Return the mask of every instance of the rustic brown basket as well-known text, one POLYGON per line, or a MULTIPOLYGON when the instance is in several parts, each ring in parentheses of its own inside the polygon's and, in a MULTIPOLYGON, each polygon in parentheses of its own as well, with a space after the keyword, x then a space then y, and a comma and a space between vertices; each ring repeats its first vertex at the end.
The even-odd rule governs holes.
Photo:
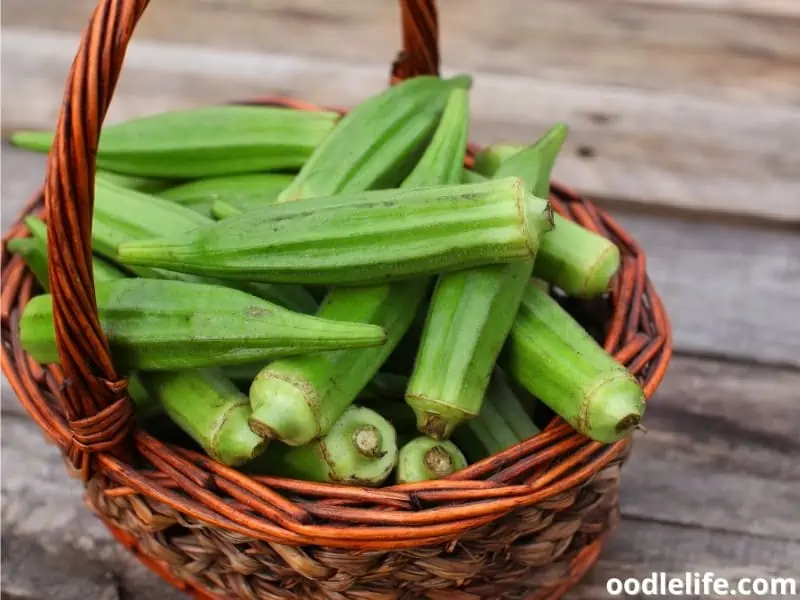
MULTIPOLYGON (((22 213, 42 215, 49 223, 49 267, 61 367, 42 367, 25 354, 19 342, 18 315, 35 290, 35 280, 18 257, 10 257, 4 246, 9 238, 30 235, 19 221, 4 238, 2 261, 2 368, 24 407, 64 454, 68 468, 85 483, 87 502, 114 535, 149 567, 196 598, 375 600, 382 599, 476 600, 484 598, 545 600, 559 598, 594 564, 607 533, 617 521, 619 472, 630 448, 630 439, 606 446, 584 438, 557 418, 541 434, 443 480, 372 490, 267 477, 249 477, 193 451, 162 442, 135 426, 125 380, 118 375, 98 321, 91 266, 90 239, 94 161, 100 128, 115 87, 130 36, 148 0, 101 0, 85 33, 68 80, 45 185, 22 213)), ((671 353, 670 331, 664 309, 645 272, 645 257, 638 245, 611 217, 559 184, 553 184, 553 207, 561 214, 615 241, 623 252, 623 264, 601 317, 605 348, 640 378, 649 399, 665 374, 671 353)), ((393 80, 438 71, 437 20, 433 0, 401 0, 404 48, 392 70, 393 80)), ((299 101, 277 99, 260 101, 314 110, 315 106, 299 101)))

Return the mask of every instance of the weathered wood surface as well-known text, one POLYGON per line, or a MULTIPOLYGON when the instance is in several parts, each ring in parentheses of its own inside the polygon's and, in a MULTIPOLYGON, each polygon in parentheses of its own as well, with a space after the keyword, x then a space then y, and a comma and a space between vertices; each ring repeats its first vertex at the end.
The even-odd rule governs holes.
MULTIPOLYGON (((537 3, 464 1, 440 3, 445 66, 475 74, 473 138, 485 142, 509 138, 532 139, 556 119, 569 122, 573 133, 555 175, 594 196, 638 204, 800 222, 800 152, 795 141, 800 135, 800 18, 791 6, 775 0, 755 19, 755 2, 685 1, 680 3, 578 0, 544 0, 537 3)), ((145 15, 131 49, 110 118, 119 119, 171 107, 192 105, 277 92, 348 107, 386 83, 387 66, 399 46, 395 4, 352 0, 334 3, 286 0, 269 3, 177 0, 153 5, 145 15)), ((3 127, 50 127, 55 121, 64 76, 94 0, 82 0, 66 5, 56 0, 7 0, 4 5, 3 127)))
MULTIPOLYGON (((569 597, 573 599, 599 600, 607 597, 604 586, 609 577, 646 577, 652 572, 682 573, 710 571, 734 579, 747 576, 797 576, 796 566, 800 563, 800 469, 796 433, 800 420, 796 407, 800 372, 677 357, 665 382, 647 410, 648 433, 637 436, 633 454, 622 477, 623 520, 600 561, 583 585, 569 597)), ((142 569, 120 549, 82 504, 79 484, 66 475, 56 449, 44 442, 38 429, 27 418, 4 386, 2 451, 3 590, 26 600, 105 598, 176 599, 182 597, 142 569)))
MULTIPOLYGON (((677 348, 682 351, 752 360, 800 365, 800 235, 791 230, 751 227, 669 217, 653 217, 617 207, 613 214, 643 245, 648 255, 648 270, 670 313, 677 348)), ((7 223, 16 216, 16 208, 32 194, 43 177, 45 157, 4 146, 2 172, 3 222, 7 223)))

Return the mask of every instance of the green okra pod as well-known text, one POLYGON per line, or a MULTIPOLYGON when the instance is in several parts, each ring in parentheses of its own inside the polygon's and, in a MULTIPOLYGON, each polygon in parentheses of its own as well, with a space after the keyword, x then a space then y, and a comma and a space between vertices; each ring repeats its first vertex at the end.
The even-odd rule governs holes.
POLYGON ((408 174, 434 131, 451 90, 455 88, 470 89, 472 81, 469 76, 462 75, 445 80, 435 76, 417 76, 389 88, 365 100, 344 116, 333 132, 323 141, 304 165, 295 179, 279 196, 278 201, 283 202, 306 198, 362 191, 368 189, 394 187, 408 174))
POLYGON ((163 193, 176 183, 173 181, 154 178, 123 175, 100 169, 98 172, 103 178, 121 187, 148 194, 158 194, 163 193))
POLYGON ((400 280, 490 264, 528 260, 535 255, 541 237, 549 228, 549 204, 526 193, 521 179, 507 178, 483 183, 374 191, 301 200, 264 207, 171 238, 122 243, 118 249, 118 260, 126 265, 154 267, 233 280, 358 286, 400 280))
POLYGON ((451 441, 438 441, 428 437, 420 436, 408 442, 400 448, 396 473, 396 479, 398 484, 417 482, 444 478, 466 467, 468 463, 464 455, 458 447, 451 441))
MULTIPOLYGON (((211 285, 176 281, 133 278, 96 285, 96 298, 101 324, 109 342, 116 366, 124 370, 172 370, 222 366, 335 349, 376 346, 384 343, 386 336, 382 328, 374 325, 341 322, 293 312, 240 291, 211 285)), ((33 298, 26 306, 20 322, 21 340, 26 351, 41 364, 58 362, 51 295, 42 295, 33 298)))
MULTIPOLYGON (((32 252, 36 257, 36 261, 44 267, 43 272, 38 269, 34 270, 34 274, 45 289, 49 288, 48 282, 47 261, 46 224, 40 219, 30 215, 24 220, 33 236, 29 238, 18 238, 11 241, 21 241, 28 242, 27 246, 32 247, 32 252)), ((137 418, 141 421, 146 421, 156 416, 162 412, 161 405, 148 393, 143 384, 139 374, 134 373, 129 376, 127 391, 133 401, 137 418)), ((99 283, 124 279, 127 275, 101 259, 93 256, 93 262, 95 281, 99 283)))
POLYGON ((365 486, 378 486, 387 479, 397 464, 398 450, 395 430, 389 422, 373 410, 353 404, 346 409, 327 434, 305 445, 293 447, 273 442, 260 457, 244 468, 249 473, 264 473, 318 482, 334 482, 343 484, 365 486))
POLYGON ((210 456, 226 465, 237 466, 252 460, 263 452, 268 442, 251 431, 247 424, 250 408, 248 398, 228 380, 213 369, 201 369, 182 371, 144 372, 138 374, 143 390, 160 404, 166 414, 210 456))
MULTIPOLYGON (((96 176, 92 237, 93 250, 106 258, 115 259, 118 247, 121 243, 162 236, 177 235, 214 223, 214 221, 184 206, 177 205, 165 199, 123 188, 102 174, 96 176)), ((142 277, 168 279, 233 287, 299 312, 314 313, 318 304, 302 286, 261 283, 253 283, 249 281, 225 282, 211 278, 204 278, 168 270, 143 267, 130 267, 131 271, 142 277)))
MULTIPOLYGON (((337 113, 257 106, 223 105, 165 112, 103 126, 99 140, 96 161, 98 168, 120 174, 141 177, 185 179, 300 168, 334 128, 339 119, 337 113)), ((10 137, 14 146, 47 153, 53 141, 53 132, 19 132, 10 137)))
POLYGON ((535 435, 540 431, 513 390, 502 372, 495 370, 492 375, 479 414, 456 429, 453 434, 453 439, 472 463, 498 453, 535 435))
MULTIPOLYGON (((36 216, 29 216, 24 219, 24 222, 30 231, 33 239, 36 241, 44 257, 45 267, 45 278, 48 278, 46 265, 47 257, 47 224, 36 216)), ((125 273, 109 262, 97 256, 93 256, 92 263, 95 282, 100 282, 113 281, 127 276, 125 273)), ((44 287, 49 292, 49 284, 44 287)))
MULTIPOLYGON (((430 304, 419 349, 406 394, 406 400, 417 414, 419 431, 436 439, 447 439, 460 422, 473 418, 479 413, 494 365, 510 330, 533 268, 534 255, 526 260, 443 274, 439 277, 430 304)), ((546 133, 533 147, 534 151, 529 159, 532 166, 523 173, 515 171, 516 165, 506 162, 498 173, 499 178, 510 176, 522 177, 529 191, 538 197, 547 197, 550 172, 567 133, 565 126, 556 126, 546 133)), ((548 237, 549 233, 542 237, 541 246, 548 237)))
POLYGON ((34 275, 36 279, 42 286, 45 291, 49 291, 49 280, 47 260, 45 249, 36 239, 28 237, 24 237, 10 239, 6 245, 7 250, 13 254, 19 255, 34 275))
MULTIPOLYGON (((250 390, 253 413, 250 426, 259 434, 275 438, 289 445, 301 445, 325 433, 372 379, 411 325, 428 291, 431 282, 427 279, 415 279, 367 287, 339 287, 330 291, 317 314, 321 317, 379 325, 387 332, 387 342, 382 346, 365 350, 332 352, 310 356, 292 357, 269 364, 256 377, 250 390)), ((439 126, 422 158, 402 186, 410 188, 427 184, 443 184, 458 180, 463 162, 467 140, 468 90, 458 89, 452 92, 439 126)))
MULTIPOLYGON (((554 284, 573 297, 588 298, 599 296, 608 290, 612 278, 620 267, 620 255, 618 247, 606 238, 588 230, 568 219, 554 215, 554 231, 542 240, 533 268, 533 275, 554 284)), ((546 198, 549 193, 549 181, 551 170, 542 159, 541 141, 527 147, 497 145, 485 149, 476 156, 474 171, 487 176, 501 177, 514 176, 521 177, 535 187, 531 190, 535 196, 546 198)), ((555 143, 554 136, 562 132, 566 137, 566 125, 556 125, 543 139, 551 138, 551 147, 555 143)), ((480 179, 480 175, 472 172, 467 176, 471 182, 480 179)))
POLYGON ((524 144, 514 143, 496 143, 482 147, 474 157, 473 170, 488 177, 494 176, 505 161, 516 155, 526 147, 524 144))
POLYGON ((642 419, 645 407, 645 398, 641 387, 634 377, 610 355, 545 291, 531 283, 526 289, 525 294, 503 354, 504 370, 518 383, 581 433, 597 441, 609 443, 617 441, 630 433, 642 419))
POLYGON ((216 201, 221 200, 237 208, 241 211, 245 211, 274 203, 277 199, 279 193, 289 185, 294 178, 293 174, 281 173, 252 173, 247 174, 200 179, 170 188, 160 193, 160 197, 193 209, 208 217, 212 216, 211 208, 216 201))

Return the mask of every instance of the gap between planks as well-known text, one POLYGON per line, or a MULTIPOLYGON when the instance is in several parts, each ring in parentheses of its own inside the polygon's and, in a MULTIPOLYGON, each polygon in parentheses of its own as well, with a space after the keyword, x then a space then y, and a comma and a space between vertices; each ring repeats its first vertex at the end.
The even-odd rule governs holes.
MULTIPOLYGON (((556 120, 568 123, 572 131, 554 175, 589 195, 643 205, 800 224, 800 158, 795 141, 800 137, 800 110, 790 105, 757 105, 704 98, 668 91, 657 92, 613 85, 560 82, 532 77, 473 71, 475 82, 471 96, 472 139, 485 143, 503 140, 532 141, 556 120)), ((351 106, 386 85, 387 67, 296 55, 281 55, 135 40, 131 45, 114 102, 109 113, 109 122, 169 109, 277 93, 340 106, 351 106)), ((75 34, 8 26, 4 32, 3 128, 51 128, 56 121, 65 74, 79 42, 75 34)))

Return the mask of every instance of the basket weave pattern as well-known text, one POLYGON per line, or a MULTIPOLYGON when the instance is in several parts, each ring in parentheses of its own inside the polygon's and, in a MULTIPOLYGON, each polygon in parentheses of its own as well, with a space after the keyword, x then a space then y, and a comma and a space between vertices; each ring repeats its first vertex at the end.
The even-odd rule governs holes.
MULTIPOLYGON (((10 238, 30 235, 20 221, 4 237, 2 261, 2 368, 21 402, 49 439, 63 450, 69 470, 85 482, 87 502, 118 539, 159 575, 198 598, 374 600, 473 600, 493 598, 549 600, 561 597, 595 562, 606 536, 618 519, 618 482, 631 440, 605 446, 579 435, 557 418, 540 434, 443 480, 373 490, 268 477, 249 477, 195 452, 162 442, 135 426, 125 381, 116 371, 96 314, 90 244, 94 160, 98 136, 133 28, 148 2, 143 0, 102 0, 96 9, 70 73, 45 185, 23 212, 48 220, 49 268, 61 365, 44 367, 31 360, 19 345, 19 315, 35 290, 35 280, 19 257, 10 257, 4 246, 10 238)), ((664 376, 671 354, 670 332, 664 308, 645 272, 645 257, 638 245, 611 217, 565 187, 554 183, 551 198, 555 211, 616 242, 624 259, 604 312, 604 347, 639 378, 649 399, 664 376)), ((404 49, 392 67, 393 81, 439 70, 437 18, 432 0, 401 1, 404 49)), ((259 101, 312 110, 318 108, 301 101, 276 99, 259 101)))

